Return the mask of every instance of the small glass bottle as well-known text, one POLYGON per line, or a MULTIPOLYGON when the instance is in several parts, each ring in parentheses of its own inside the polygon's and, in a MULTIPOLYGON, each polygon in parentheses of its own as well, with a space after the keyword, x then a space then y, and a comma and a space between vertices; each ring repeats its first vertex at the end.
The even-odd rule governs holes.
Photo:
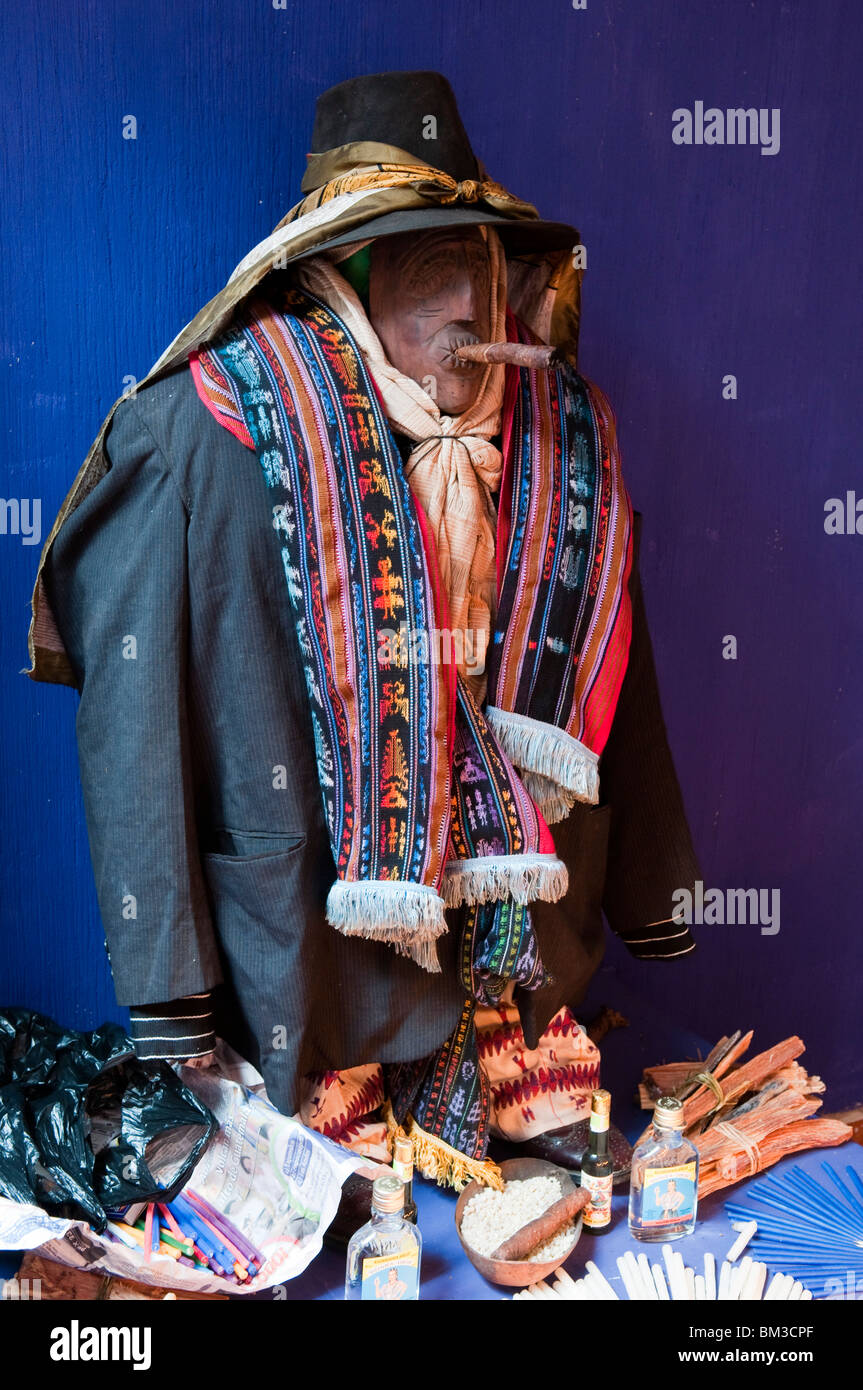
POLYGON ((637 1145, 632 1156, 630 1179, 629 1225, 632 1235, 642 1241, 665 1242, 691 1234, 696 1223, 699 1157, 697 1149, 683 1133, 685 1107, 675 1097, 660 1097, 656 1103, 651 1133, 637 1145))
POLYGON ((404 1184, 394 1173, 375 1179, 373 1187, 371 1220, 352 1235, 348 1246, 345 1294, 345 1300, 403 1301, 418 1300, 422 1241, 418 1228, 404 1219, 404 1184))
POLYGON ((399 1177, 404 1185, 404 1219, 413 1224, 417 1223, 417 1206, 412 1194, 413 1168, 413 1147, 411 1141, 408 1137, 397 1137, 394 1142, 392 1169, 395 1175, 399 1177))
POLYGON ((595 1090, 592 1095, 588 1146, 581 1160, 581 1186, 590 1193, 590 1202, 583 1212, 583 1225, 591 1234, 600 1234, 609 1229, 611 1224, 611 1208, 614 1162, 608 1151, 608 1133, 610 1121, 610 1093, 605 1090, 595 1090))

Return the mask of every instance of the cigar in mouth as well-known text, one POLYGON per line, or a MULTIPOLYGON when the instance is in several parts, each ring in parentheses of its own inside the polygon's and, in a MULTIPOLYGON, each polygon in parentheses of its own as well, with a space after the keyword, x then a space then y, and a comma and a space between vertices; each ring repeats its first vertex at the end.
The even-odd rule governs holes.
POLYGON ((554 346, 525 344, 510 342, 498 343, 472 343, 457 347, 454 351, 454 356, 463 360, 477 363, 500 364, 509 364, 536 370, 549 370, 561 365, 563 357, 559 350, 554 346))

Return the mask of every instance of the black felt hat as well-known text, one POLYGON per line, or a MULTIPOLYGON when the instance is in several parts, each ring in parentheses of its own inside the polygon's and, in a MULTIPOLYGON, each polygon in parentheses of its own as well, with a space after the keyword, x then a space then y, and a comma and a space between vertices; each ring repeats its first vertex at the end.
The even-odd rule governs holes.
MULTIPOLYGON (((422 162, 444 171, 458 181, 482 179, 483 171, 468 139, 452 89, 445 76, 433 71, 399 71, 354 77, 325 91, 317 100, 310 159, 352 143, 370 141, 396 147, 422 162)), ((412 230, 446 226, 494 224, 509 256, 530 252, 563 250, 579 242, 579 233, 570 225, 533 218, 509 218, 478 202, 465 205, 443 205, 431 202, 426 207, 394 210, 368 219, 359 233, 356 228, 327 240, 315 249, 322 250, 363 239, 412 230)), ((303 194, 313 193, 319 183, 313 162, 302 183, 303 194)))

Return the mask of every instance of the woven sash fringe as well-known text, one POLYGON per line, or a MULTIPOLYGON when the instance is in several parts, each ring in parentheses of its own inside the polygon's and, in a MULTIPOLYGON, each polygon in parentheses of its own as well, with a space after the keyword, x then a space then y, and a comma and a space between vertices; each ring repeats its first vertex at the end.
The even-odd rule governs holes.
POLYGON ((414 1167, 424 1177, 444 1187, 448 1186, 460 1193, 472 1180, 499 1191, 504 1189, 504 1181, 499 1166, 490 1160, 473 1159, 453 1148, 444 1141, 422 1129, 409 1114, 404 1127, 396 1123, 389 1101, 382 1109, 389 1140, 393 1142, 396 1137, 408 1136, 412 1144, 414 1167))
POLYGON ((486 719, 508 756, 518 769, 528 790, 537 802, 547 822, 546 805, 552 813, 566 805, 563 815, 557 814, 554 819, 561 820, 576 801, 597 805, 599 798, 598 755, 560 728, 508 710, 490 706, 484 711, 486 719), (542 782, 530 784, 531 774, 546 780, 553 785, 546 789, 542 782), (540 796, 534 795, 534 785, 540 796))
POLYGON ((568 885, 568 872, 566 866, 555 854, 490 855, 477 858, 450 860, 445 867, 442 888, 443 897, 447 907, 457 907, 466 904, 474 905, 503 900, 508 897, 522 905, 538 900, 556 901, 565 895, 568 885))
POLYGON ((523 784, 548 825, 556 824, 565 818, 579 799, 575 794, 559 787, 556 783, 540 774, 523 770, 521 777, 523 784))
POLYGON ((424 885, 398 880, 337 881, 328 894, 326 916, 331 925, 343 935, 384 942, 431 973, 441 973, 436 947, 437 938, 447 931, 444 901, 435 890, 424 885))

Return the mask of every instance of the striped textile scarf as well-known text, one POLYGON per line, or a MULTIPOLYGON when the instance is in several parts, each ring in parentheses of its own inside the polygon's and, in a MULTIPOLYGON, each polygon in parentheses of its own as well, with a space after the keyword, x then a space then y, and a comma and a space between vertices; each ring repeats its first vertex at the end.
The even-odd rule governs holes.
POLYGON ((566 891, 567 871, 556 855, 546 819, 520 772, 555 814, 573 798, 597 800, 596 766, 624 673, 630 633, 631 510, 618 465, 611 414, 599 393, 568 367, 549 374, 507 369, 498 532, 499 601, 489 669, 489 706, 484 715, 435 637, 452 638, 428 527, 412 494, 374 382, 344 322, 321 301, 275 275, 266 293, 246 300, 226 334, 189 359, 200 396, 218 420, 258 454, 269 493, 269 519, 280 554, 303 658, 324 808, 338 876, 327 897, 327 919, 339 931, 389 943, 428 970, 439 970, 435 942, 446 929, 445 907, 558 899, 566 891))
MULTIPOLYGON (((479 705, 485 700, 487 678, 485 655, 489 646, 497 594, 496 571, 496 508, 492 499, 500 485, 502 455, 494 441, 500 434, 506 368, 488 364, 480 371, 472 402, 457 416, 440 411, 436 399, 417 382, 398 370, 390 361, 355 289, 324 255, 301 260, 296 271, 300 287, 325 303, 344 323, 370 371, 392 429, 412 443, 402 467, 431 533, 451 630, 471 634, 456 656, 456 667, 479 705)), ((501 244, 493 229, 481 227, 489 265, 487 304, 490 342, 506 341, 506 261, 501 244)))

